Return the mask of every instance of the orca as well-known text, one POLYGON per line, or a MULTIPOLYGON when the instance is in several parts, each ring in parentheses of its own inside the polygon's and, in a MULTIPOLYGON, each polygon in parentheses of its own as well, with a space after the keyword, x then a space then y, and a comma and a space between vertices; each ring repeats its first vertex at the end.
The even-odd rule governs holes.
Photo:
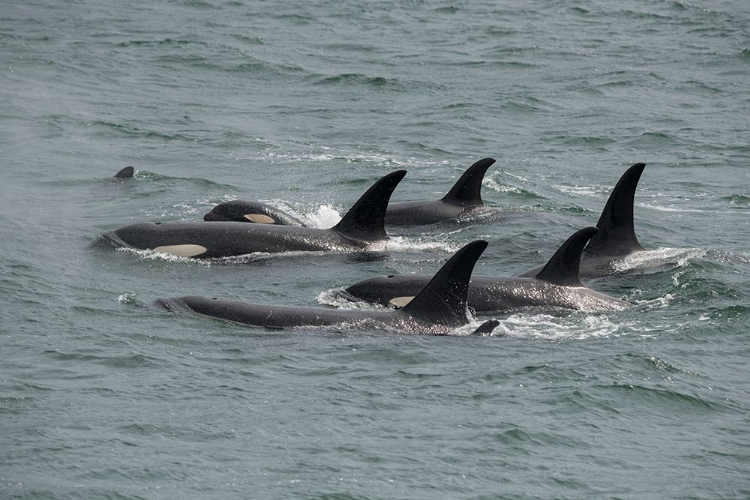
MULTIPOLYGON (((467 245, 453 255, 432 278, 428 279, 409 304, 398 310, 352 310, 248 304, 243 302, 215 299, 198 296, 188 296, 157 300, 156 305, 175 312, 190 312, 248 325, 274 329, 301 327, 325 327, 337 325, 354 325, 360 327, 374 327, 381 325, 401 331, 426 334, 446 334, 470 322, 467 306, 467 293, 468 285, 475 263, 487 246, 487 241, 477 240, 467 245)), ((495 319, 481 325, 475 333, 487 333, 499 323, 495 319)))
POLYGON ((210 212, 204 215, 204 221, 227 221, 248 222, 264 224, 296 226, 301 227, 306 225, 298 219, 270 205, 261 202, 251 201, 243 201, 235 200, 216 205, 210 212))
POLYGON ((133 177, 135 173, 135 169, 131 166, 127 166, 116 173, 114 177, 120 179, 124 179, 131 178, 133 177))
MULTIPOLYGON (((580 275, 585 278, 599 277, 616 273, 613 263, 636 253, 644 251, 635 234, 633 208, 635 192, 642 173, 645 167, 645 163, 635 163, 621 177, 613 189, 608 199, 597 223, 598 233, 592 237, 582 254, 580 269, 580 275)), ((537 267, 516 275, 523 277, 534 276, 541 268, 537 267)))
POLYGON ((468 168, 444 197, 440 200, 430 201, 392 202, 387 209, 385 223, 389 226, 412 226, 433 224, 449 220, 455 220, 466 216, 474 209, 483 205, 481 194, 481 184, 487 170, 496 161, 492 158, 485 158, 476 162, 468 168))
MULTIPOLYGON (((584 287, 579 278, 579 263, 582 250, 592 237, 599 233, 596 228, 590 227, 578 231, 566 240, 548 262, 532 277, 499 277, 473 276, 468 291, 468 306, 478 314, 505 313, 519 308, 540 307, 594 311, 626 309, 630 303, 584 287)), ((429 281, 429 276, 421 274, 406 274, 368 278, 344 289, 345 297, 368 302, 399 307, 408 305, 414 295, 429 281)))
MULTIPOLYGON (((385 221, 387 226, 413 226, 433 224, 449 220, 455 220, 468 215, 474 209, 483 205, 481 194, 481 184, 487 169, 496 161, 490 157, 476 162, 464 172, 448 193, 441 200, 431 201, 393 202, 388 205, 385 221)), ((305 226, 303 222, 284 212, 264 203, 253 201, 231 201, 216 205, 203 219, 207 221, 229 221, 263 223, 281 225, 305 226)))
POLYGON ((106 234, 103 236, 117 246, 155 251, 183 257, 203 258, 217 258, 241 255, 258 252, 273 253, 292 251, 321 251, 341 249, 369 249, 375 243, 387 240, 384 224, 385 211, 393 191, 407 172, 400 169, 385 176, 364 193, 337 225, 329 229, 320 229, 289 226, 227 222, 146 223, 126 226, 106 234))

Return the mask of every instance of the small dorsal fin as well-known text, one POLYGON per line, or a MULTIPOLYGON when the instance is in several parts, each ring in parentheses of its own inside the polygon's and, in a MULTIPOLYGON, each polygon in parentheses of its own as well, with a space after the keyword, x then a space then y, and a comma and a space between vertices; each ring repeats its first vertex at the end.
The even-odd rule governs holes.
POLYGON ((406 174, 406 170, 400 170, 391 173, 382 178, 369 188, 349 210, 338 224, 332 228, 344 236, 360 240, 373 241, 382 240, 387 238, 385 230, 385 214, 391 195, 398 184, 406 174))
POLYGON ((483 178, 487 170, 496 161, 492 158, 485 158, 478 161, 468 168, 442 200, 448 203, 463 205, 482 205, 481 192, 481 186, 483 178))
POLYGON ((602 212, 597 225, 599 231, 591 240, 586 249, 586 253, 596 255, 625 255, 643 249, 636 237, 634 230, 633 211, 634 195, 641 175, 645 167, 644 163, 637 163, 630 167, 622 176, 614 188, 602 212))
POLYGON ((454 254, 451 258, 420 291, 412 300, 400 310, 421 321, 444 326, 457 327, 467 323, 467 298, 469 282, 476 262, 488 245, 486 241, 478 240, 468 244, 454 254))
POLYGON ((535 274, 535 278, 541 280, 554 284, 565 286, 583 286, 580 281, 579 276, 579 270, 581 255, 587 243, 598 230, 594 227, 588 227, 578 231, 568 238, 560 247, 539 273, 535 274))
POLYGON ((114 177, 123 179, 128 178, 132 178, 134 175, 135 171, 134 167, 130 166, 127 166, 116 173, 114 177))
POLYGON ((500 325, 500 321, 495 319, 486 321, 470 334, 472 336, 481 336, 490 335, 495 328, 500 325))

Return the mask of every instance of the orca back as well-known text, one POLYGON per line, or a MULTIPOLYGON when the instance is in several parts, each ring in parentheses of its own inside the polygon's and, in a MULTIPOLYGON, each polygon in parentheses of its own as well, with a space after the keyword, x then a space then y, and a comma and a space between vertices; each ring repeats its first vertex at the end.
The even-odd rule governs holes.
POLYGON ((583 251, 590 239, 598 232, 597 228, 589 227, 580 230, 575 233, 566 240, 542 269, 534 277, 537 279, 557 285, 583 287, 579 277, 580 262, 583 251))
POLYGON ((127 166, 116 173, 114 177, 117 178, 121 179, 132 178, 134 175, 135 171, 134 167, 130 166, 127 166))
POLYGON ((344 216, 340 222, 332 228, 345 237, 367 241, 375 241, 387 239, 385 228, 385 213, 392 194, 398 184, 406 174, 406 170, 400 170, 391 173, 382 178, 366 191, 344 216))
POLYGON ((476 262, 488 245, 486 241, 478 240, 468 244, 458 251, 449 260, 401 311, 422 322, 444 326, 456 327, 467 324, 467 299, 469 283, 476 262))
POLYGON ((493 158, 486 158, 478 161, 468 168, 442 200, 445 202, 454 204, 478 206, 483 204, 481 196, 481 187, 482 181, 487 170, 495 161, 493 158))
POLYGON ((586 249, 586 253, 594 255, 624 255, 644 249, 637 240, 634 230, 633 211, 634 196, 641 175, 645 167, 644 163, 637 163, 630 167, 622 176, 614 188, 602 212, 596 227, 600 230, 591 240, 586 249))

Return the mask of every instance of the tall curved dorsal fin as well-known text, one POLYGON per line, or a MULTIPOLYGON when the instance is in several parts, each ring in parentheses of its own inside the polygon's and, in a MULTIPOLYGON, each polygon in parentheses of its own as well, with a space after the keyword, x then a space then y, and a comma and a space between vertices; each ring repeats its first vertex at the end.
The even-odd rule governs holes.
POLYGON ((581 256, 584 248, 589 241, 598 231, 596 227, 588 227, 578 231, 571 236, 564 242, 553 256, 534 278, 545 281, 553 284, 565 286, 583 286, 580 281, 579 276, 579 271, 581 256))
POLYGON ((423 322, 446 326, 457 327, 467 323, 467 298, 469 282, 476 262, 488 245, 487 241, 477 240, 465 246, 453 255, 411 301, 400 310, 405 313, 423 322))
POLYGON ((464 205, 480 205, 483 203, 481 197, 481 184, 487 169, 496 161, 492 158, 486 158, 478 161, 468 168, 442 200, 449 203, 464 205))
POLYGON ((602 212, 597 225, 599 232, 590 240, 585 252, 595 255, 622 255, 643 249, 636 237, 634 230, 633 211, 634 195, 641 175, 645 167, 645 163, 638 163, 631 166, 622 176, 614 188, 602 212))
POLYGON ((385 176, 378 181, 365 192, 344 216, 340 222, 332 229, 347 237, 361 240, 372 241, 382 240, 387 238, 385 230, 385 213, 393 191, 406 174, 406 170, 399 170, 385 176))

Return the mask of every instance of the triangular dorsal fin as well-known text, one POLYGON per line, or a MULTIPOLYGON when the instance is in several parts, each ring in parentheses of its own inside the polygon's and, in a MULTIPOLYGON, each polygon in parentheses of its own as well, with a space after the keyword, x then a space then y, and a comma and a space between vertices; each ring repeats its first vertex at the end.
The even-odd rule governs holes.
POLYGON ((597 224, 599 231, 591 240, 586 249, 586 253, 597 255, 621 255, 628 254, 634 251, 643 250, 636 237, 634 230, 633 211, 634 195, 641 175, 645 167, 644 163, 637 163, 629 168, 622 176, 614 188, 604 208, 597 224))
POLYGON ((135 171, 134 167, 130 166, 127 166, 116 173, 114 177, 117 178, 132 178, 134 175, 135 171))
POLYGON ((481 192, 481 186, 483 178, 487 170, 495 161, 493 158, 486 158, 478 161, 468 168, 442 200, 448 203, 463 205, 482 205, 481 192))
POLYGON ((472 336, 481 336, 490 335, 495 328, 500 325, 500 320, 493 319, 486 321, 470 334, 472 336))
POLYGON ((350 209, 338 224, 331 228, 344 236, 361 240, 374 241, 386 239, 385 224, 385 214, 391 195, 398 184, 406 174, 406 170, 399 170, 385 176, 368 189, 350 209))
POLYGON ((419 320, 427 323, 453 327, 457 327, 467 323, 467 298, 469 282, 476 262, 488 245, 486 241, 478 240, 468 244, 457 252, 451 258, 420 291, 401 311, 419 320))
POLYGON ((579 230, 564 242, 553 256, 534 278, 545 281, 553 284, 565 286, 583 286, 580 281, 579 276, 580 261, 583 250, 587 243, 598 230, 594 227, 590 227, 579 230))

